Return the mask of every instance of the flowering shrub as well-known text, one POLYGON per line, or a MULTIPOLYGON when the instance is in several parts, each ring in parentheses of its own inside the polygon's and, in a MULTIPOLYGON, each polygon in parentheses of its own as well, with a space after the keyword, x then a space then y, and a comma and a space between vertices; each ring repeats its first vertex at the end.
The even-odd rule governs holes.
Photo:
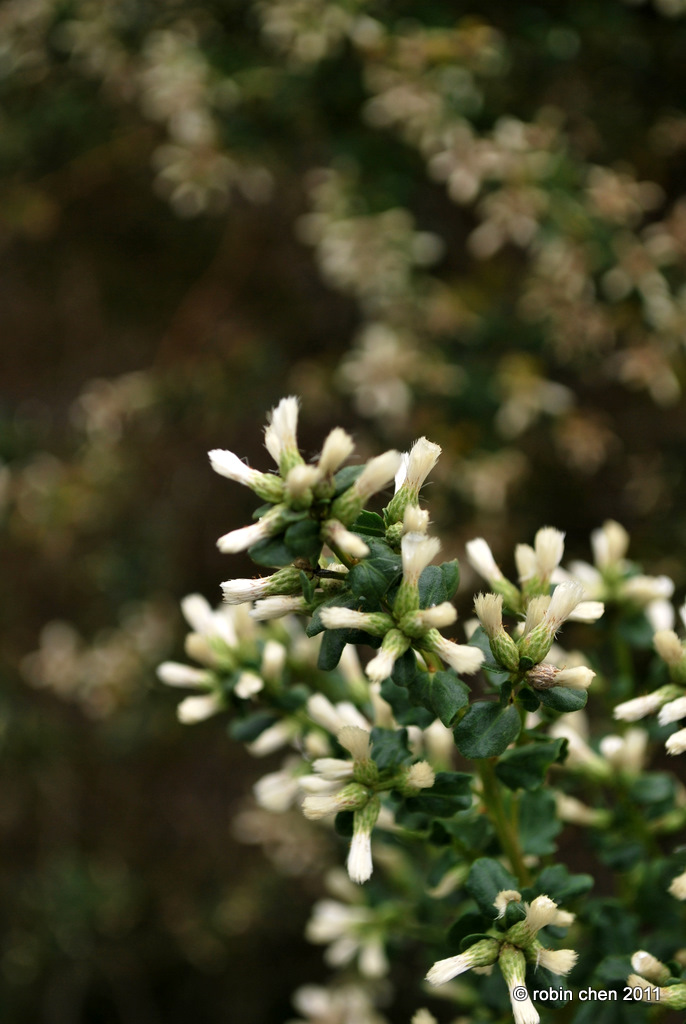
MULTIPOLYGON (((279 472, 258 472, 228 450, 209 452, 216 472, 248 487, 262 500, 251 525, 232 530, 217 541, 221 552, 248 551, 255 564, 276 570, 269 575, 223 582, 224 605, 215 612, 199 594, 184 599, 188 654, 201 668, 165 661, 158 670, 162 682, 198 691, 179 704, 179 718, 187 724, 227 710, 232 716, 230 732, 256 757, 288 749, 282 769, 265 775, 253 789, 258 805, 278 815, 296 806, 308 821, 333 822, 339 856, 346 855, 347 879, 334 869, 326 878, 333 896, 316 904, 306 937, 328 947, 324 958, 342 975, 329 989, 301 988, 293 1001, 307 1021, 376 1021, 396 962, 428 984, 416 1002, 439 994, 476 1020, 499 1020, 509 1004, 517 1024, 535 1024, 540 1018, 536 1004, 554 1000, 573 1003, 574 1018, 635 1019, 636 1001, 686 1009, 682 900, 686 899, 686 855, 677 835, 686 827, 686 791, 670 772, 646 767, 665 739, 669 755, 686 750, 686 730, 673 726, 686 716, 686 648, 673 630, 672 580, 644 575, 626 556, 629 537, 619 524, 609 521, 591 537, 595 564, 575 563, 563 570, 564 534, 547 525, 515 549, 516 583, 501 571, 484 537, 467 543, 466 557, 490 588, 473 599, 477 620, 467 624, 468 643, 443 635, 458 617, 452 602, 460 580, 457 560, 436 563, 441 543, 429 533, 429 512, 419 504, 420 489, 440 455, 440 447, 421 437, 407 454, 390 450, 360 465, 347 465, 354 443, 342 428, 330 432, 316 461, 306 464, 297 445, 298 400, 287 397, 271 413, 264 440, 279 472), (558 648, 557 633, 568 623, 577 623, 583 654, 558 648), (366 507, 394 479, 395 493, 380 514, 366 507), (609 718, 632 723, 657 711, 659 719, 608 734, 609 718), (648 693, 633 694, 633 666, 645 673, 648 693), (592 735, 584 710, 590 690, 599 731, 592 735), (564 825, 586 830, 583 845, 567 838, 564 825), (374 651, 362 670, 357 647, 374 651), (652 624, 656 659, 645 651, 652 624), (598 880, 584 869, 596 865, 598 880)), ((437 1018, 424 1006, 413 1017, 414 1024, 429 1024, 437 1018)))

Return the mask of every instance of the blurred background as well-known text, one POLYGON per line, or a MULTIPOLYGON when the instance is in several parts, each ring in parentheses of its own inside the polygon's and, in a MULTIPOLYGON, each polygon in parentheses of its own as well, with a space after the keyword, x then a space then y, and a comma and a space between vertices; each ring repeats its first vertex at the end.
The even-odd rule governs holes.
MULTIPOLYGON (((262 470, 270 467, 261 436, 266 411, 287 393, 301 395, 301 448, 312 457, 331 426, 343 425, 355 435, 360 459, 426 434, 445 449, 426 495, 447 556, 462 556, 466 539, 485 535, 507 571, 513 546, 547 523, 567 531, 567 552, 588 558, 588 532, 612 516, 631 531, 630 556, 684 588, 686 256, 686 4, 685 0, 454 3, 447 0, 5 0, 0 5, 0 309, 3 368, 0 401, 2 556, 0 888, 0 1018, 14 1024, 281 1022, 293 1016, 289 995, 298 985, 327 976, 319 950, 300 939, 326 857, 298 817, 282 819, 255 810, 250 783, 280 761, 257 763, 228 738, 222 717, 188 728, 175 721, 176 698, 156 682, 155 665, 184 653, 179 598, 194 591, 218 602, 220 580, 253 573, 247 560, 218 555, 215 538, 249 520, 252 495, 210 473, 206 450, 228 447, 262 470)), ((461 614, 468 617, 473 580, 465 569, 461 614)))

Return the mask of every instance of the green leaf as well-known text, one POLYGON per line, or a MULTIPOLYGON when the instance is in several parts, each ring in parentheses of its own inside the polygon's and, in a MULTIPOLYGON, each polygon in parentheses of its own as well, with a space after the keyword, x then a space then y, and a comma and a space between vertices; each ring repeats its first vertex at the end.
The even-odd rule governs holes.
POLYGON ((335 492, 333 496, 337 497, 349 488, 363 471, 365 465, 356 465, 354 466, 347 466, 337 472, 334 477, 335 492))
POLYGON ((322 548, 322 543, 320 539, 320 528, 318 523, 309 518, 293 524, 287 528, 284 538, 285 543, 292 553, 292 560, 299 557, 307 558, 316 563, 322 548))
POLYGON ((578 896, 586 894, 594 885, 593 876, 586 874, 571 875, 565 865, 557 864, 543 869, 534 885, 523 891, 522 895, 529 901, 539 895, 547 895, 561 906, 578 896))
POLYGON ((337 834, 345 838, 351 838, 353 834, 354 811, 341 811, 336 814, 334 821, 334 828, 337 834))
POLYGON ((375 646, 379 644, 378 640, 359 630, 343 629, 339 630, 326 630, 319 651, 317 666, 323 671, 331 671, 337 667, 343 650, 347 644, 357 645, 364 644, 375 646))
POLYGON ((459 950, 462 940, 484 928, 487 923, 482 914, 473 910, 468 910, 459 917, 450 928, 448 934, 448 941, 450 946, 459 950))
POLYGON ((562 686, 558 686, 543 690, 536 690, 536 695, 542 704, 555 710, 568 713, 582 709, 586 706, 588 695, 586 691, 562 686))
POLYGON ((454 731, 455 741, 461 753, 466 757, 474 759, 498 756, 519 736, 521 725, 518 711, 514 705, 502 709, 497 702, 474 702, 454 731))
POLYGON ((294 559, 292 552, 285 542, 284 535, 281 535, 263 540, 249 548, 248 553, 251 559, 258 565, 270 567, 279 567, 290 565, 294 559))
POLYGON ((519 814, 519 835, 523 853, 541 856, 555 852, 556 846, 553 840, 562 829, 562 823, 556 818, 556 805, 554 796, 546 790, 539 790, 523 793, 520 799, 519 814))
POLYGON ((496 919, 498 912, 494 905, 495 898, 502 890, 518 890, 519 885, 515 877, 508 872, 499 861, 491 858, 480 858, 473 863, 466 881, 466 889, 476 901, 481 911, 491 920, 496 919))
POLYGON ((533 712, 537 710, 540 706, 540 700, 533 690, 526 686, 522 686, 517 693, 517 699, 518 701, 526 711, 533 712))
POLYGON ((543 784, 547 771, 551 764, 560 761, 566 748, 566 742, 563 738, 544 742, 534 742, 523 747, 505 751, 496 767, 496 774, 502 783, 512 789, 536 790, 543 784))
POLYGON ((383 518, 378 514, 370 511, 364 510, 350 528, 352 532, 365 536, 370 536, 382 538, 385 537, 385 527, 383 518))
POLYGON ((454 772, 440 772, 436 774, 433 787, 421 791, 417 796, 406 798, 407 809, 413 812, 422 812, 440 818, 451 818, 456 812, 470 808, 472 801, 471 785, 472 777, 468 773, 454 772))
POLYGON ((431 725, 435 719, 434 713, 421 706, 414 703, 406 687, 396 685, 392 677, 383 681, 381 685, 381 695, 390 705, 395 719, 399 724, 405 726, 416 725, 423 729, 431 725))
MULTIPOLYGON (((393 680, 397 685, 409 689, 412 685, 417 675, 418 670, 417 665, 417 659, 412 648, 410 648, 395 662, 391 676, 393 680)), ((420 700, 414 700, 413 703, 420 704, 420 700)))
POLYGON ((456 559, 438 566, 429 564, 421 573, 418 584, 420 603, 420 608, 427 608, 452 599, 459 585, 459 563, 456 559))
POLYGON ((370 609, 378 608, 382 599, 389 589, 402 576, 402 560, 384 541, 371 538, 366 538, 370 554, 351 569, 346 578, 346 582, 353 594, 370 609))
POLYGON ((233 720, 228 727, 229 736, 235 741, 249 743, 256 739, 268 728, 276 723, 279 719, 273 715, 265 712, 258 712, 245 718, 233 720))
POLYGON ((411 754, 407 746, 407 729, 393 730, 376 727, 371 730, 372 750, 372 758, 376 763, 380 771, 399 767, 411 759, 411 754))
POLYGON ((469 703, 470 689, 463 681, 459 679, 453 670, 447 669, 434 672, 417 671, 415 677, 410 686, 410 694, 412 699, 419 702, 441 720, 446 727, 450 727, 453 723, 458 712, 469 703))
POLYGON ((308 603, 311 603, 314 597, 316 587, 313 579, 309 577, 302 569, 299 574, 299 579, 303 596, 308 603))

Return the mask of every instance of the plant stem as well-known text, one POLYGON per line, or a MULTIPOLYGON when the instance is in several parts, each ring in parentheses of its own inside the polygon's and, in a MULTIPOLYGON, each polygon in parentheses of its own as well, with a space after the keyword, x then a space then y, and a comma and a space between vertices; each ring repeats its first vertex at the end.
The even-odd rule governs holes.
POLYGON ((487 759, 476 761, 477 770, 482 781, 483 789, 484 805, 490 817, 503 850, 519 880, 520 885, 525 886, 530 884, 531 880, 529 872, 525 864, 517 833, 508 817, 502 795, 502 789, 495 774, 493 762, 487 759))

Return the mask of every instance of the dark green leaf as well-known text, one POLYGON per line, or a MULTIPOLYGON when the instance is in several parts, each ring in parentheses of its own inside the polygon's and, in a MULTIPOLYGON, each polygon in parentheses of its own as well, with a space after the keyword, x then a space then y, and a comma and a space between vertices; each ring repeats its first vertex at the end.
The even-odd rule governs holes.
POLYGON ((345 635, 347 631, 343 630, 327 630, 324 634, 319 651, 317 665, 320 670, 325 671, 331 671, 336 668, 340 660, 341 655, 347 642, 345 635))
POLYGON ((436 775, 434 786, 421 792, 416 796, 405 799, 409 811, 416 812, 421 812, 441 818, 450 818, 457 812, 470 807, 472 802, 471 785, 472 778, 469 774, 456 772, 440 772, 436 775))
POLYGON ((282 710, 292 712, 296 711, 304 705, 311 694, 311 690, 306 686, 302 684, 296 684, 282 690, 279 694, 272 697, 272 702, 274 706, 282 710))
POLYGON ((293 524, 287 528, 284 538, 285 543, 292 553, 292 559, 300 557, 316 562, 321 551, 322 543, 319 536, 320 530, 319 524, 308 518, 293 524))
POLYGON ((465 936, 461 941, 459 947, 460 952, 463 952, 476 943, 484 940, 485 939, 493 939, 493 936, 483 932, 472 933, 465 936))
POLYGON ((473 863, 466 881, 466 889, 476 901, 481 911, 491 920, 496 919, 498 912, 494 905, 495 898, 502 890, 518 890, 518 881, 502 865, 499 861, 491 858, 480 858, 473 863))
POLYGON ((540 706, 540 700, 534 691, 528 687, 525 686, 520 688, 517 694, 517 701, 523 706, 526 711, 533 712, 537 710, 540 706))
POLYGON ((294 556, 285 542, 284 534, 261 541, 249 548, 248 553, 250 557, 256 564, 269 567, 279 567, 289 565, 293 562, 294 556))
POLYGON ((469 703, 470 689, 463 681, 459 679, 453 670, 448 669, 434 672, 417 671, 413 682, 410 687, 411 698, 419 702, 437 716, 446 727, 450 727, 453 723, 458 712, 469 703))
POLYGON ((303 596, 308 603, 311 603, 314 597, 315 589, 315 583, 313 579, 308 576, 305 572, 301 570, 299 575, 299 579, 303 596))
POLYGON ((337 472, 334 477, 335 495, 336 497, 348 489, 355 481, 364 469, 364 465, 357 465, 353 466, 347 466, 337 472))
POLYGON ((395 684, 391 677, 381 684, 381 695, 390 705, 397 722, 402 725, 416 725, 423 729, 432 724, 435 718, 435 714, 422 706, 414 703, 411 696, 406 688, 395 684))
POLYGON ((364 510, 350 528, 352 532, 365 536, 373 536, 381 538, 385 537, 385 527, 383 518, 378 514, 370 511, 364 510))
POLYGON ((523 793, 520 800, 519 815, 519 828, 520 842, 524 853, 540 856, 555 852, 557 846, 553 841, 563 827, 556 815, 556 805, 554 796, 546 790, 537 790, 523 793))
MULTIPOLYGON (((391 676, 394 682, 398 685, 409 689, 413 682, 417 674, 417 659, 411 647, 396 661, 391 676)), ((414 703, 420 703, 418 700, 414 703)))
POLYGON ((545 742, 535 742, 523 747, 505 751, 496 767, 496 775, 505 785, 514 790, 521 788, 527 790, 537 789, 543 784, 549 766, 560 760, 567 743, 564 739, 556 739, 545 742))
POLYGON ((346 582, 352 591, 368 609, 377 608, 381 600, 391 586, 398 580, 402 573, 402 559, 384 541, 372 538, 367 538, 370 554, 351 569, 346 578, 346 582))
POLYGON ((448 942, 451 947, 458 950, 460 949, 460 943, 468 936, 477 932, 487 926, 490 922, 484 919, 482 914, 473 910, 468 910, 450 927, 448 934, 448 942))
POLYGON ((565 865, 557 864, 543 869, 533 886, 522 892, 526 899, 530 900, 539 895, 547 895, 561 906, 578 896, 586 894, 594 885, 593 876, 586 874, 571 875, 565 865))
POLYGON ((455 740, 459 750, 465 757, 477 759, 498 756, 519 736, 521 725, 518 711, 514 705, 502 709, 496 702, 476 702, 469 709, 454 731, 455 740))
POLYGON ((440 566, 432 565, 427 566, 421 574, 418 585, 421 608, 427 608, 452 599, 459 585, 459 565, 456 559, 440 566))
POLYGON ((372 757, 381 771, 398 767, 412 758, 407 745, 407 729, 393 730, 376 727, 371 730, 372 750, 372 757))
POLYGON ((334 823, 334 827, 337 834, 345 838, 351 838, 353 833, 354 811, 341 811, 335 816, 334 823))
POLYGON ((574 689, 569 687, 558 686, 548 689, 535 691, 536 695, 542 704, 555 710, 568 713, 582 709, 586 706, 588 695, 585 690, 574 689))
POLYGON ((241 742, 250 743, 260 736, 265 730, 276 723, 279 719, 273 715, 265 712, 259 712, 242 719, 237 719, 231 722, 228 728, 229 736, 234 740, 241 742))

